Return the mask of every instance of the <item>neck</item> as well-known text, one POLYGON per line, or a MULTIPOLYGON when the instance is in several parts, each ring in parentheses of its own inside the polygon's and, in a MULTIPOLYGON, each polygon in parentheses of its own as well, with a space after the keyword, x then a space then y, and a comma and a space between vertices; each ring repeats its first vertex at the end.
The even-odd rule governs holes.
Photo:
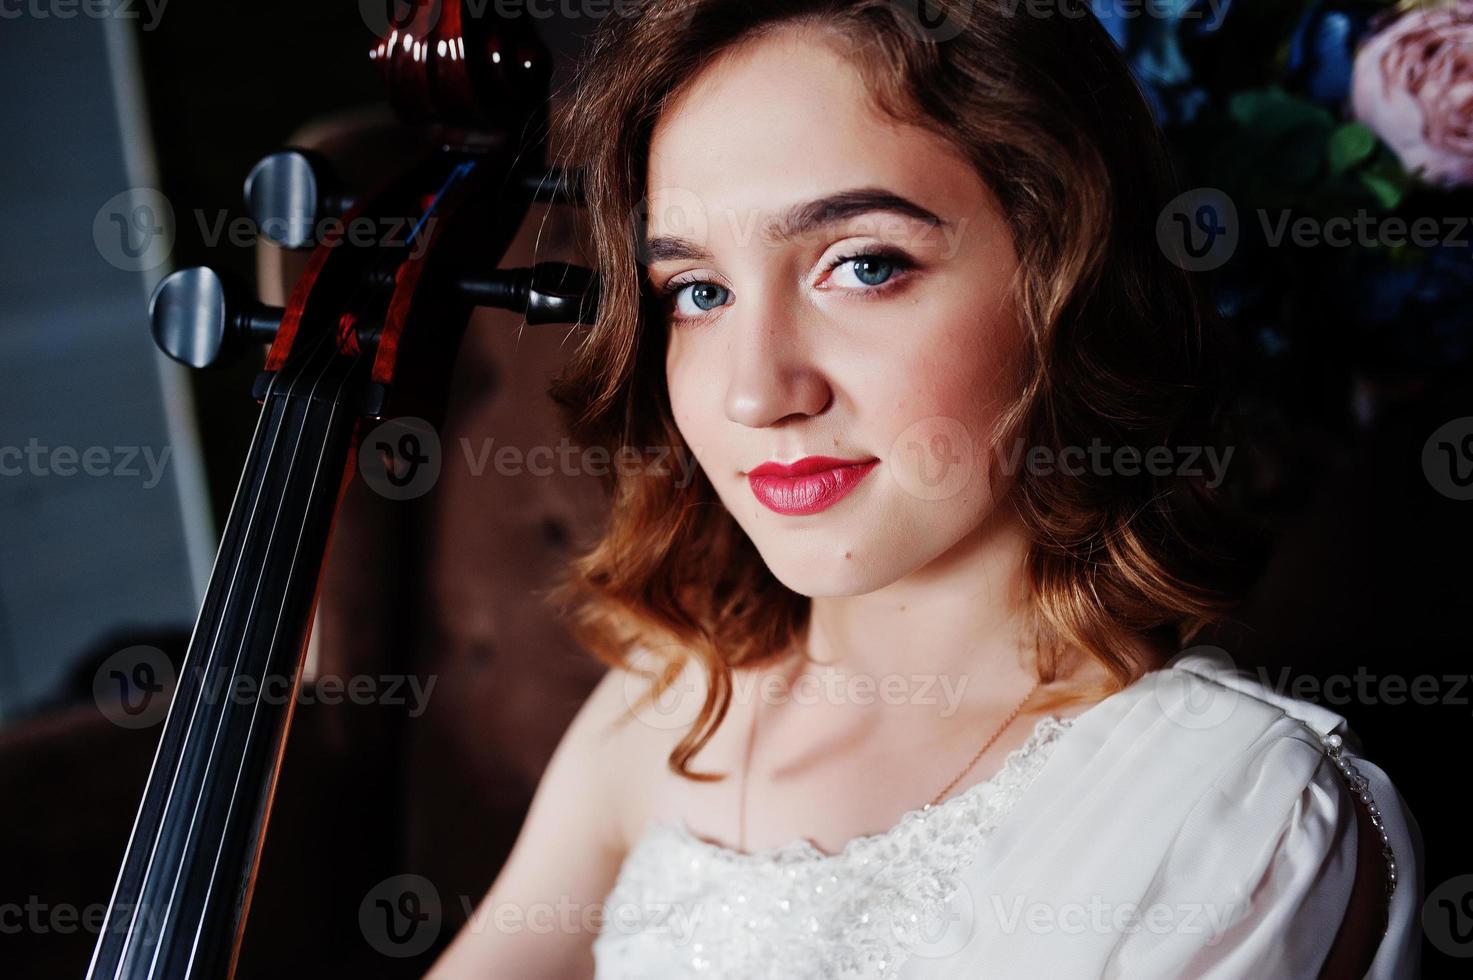
POLYGON ((808 657, 841 673, 868 675, 879 684, 905 685, 932 678, 963 687, 965 701, 1015 701, 1028 691, 1035 678, 1033 651, 1026 635, 1028 600, 1024 565, 1028 544, 1026 532, 1011 508, 1002 508, 946 552, 884 588, 861 595, 813 598, 806 638, 808 657))

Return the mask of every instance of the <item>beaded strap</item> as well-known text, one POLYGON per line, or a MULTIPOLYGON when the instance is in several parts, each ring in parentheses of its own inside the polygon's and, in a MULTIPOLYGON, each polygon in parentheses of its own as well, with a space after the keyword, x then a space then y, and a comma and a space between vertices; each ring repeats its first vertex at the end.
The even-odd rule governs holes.
POLYGON ((1357 797, 1369 812, 1371 822, 1379 834, 1386 868, 1385 895, 1388 909, 1397 884, 1397 870, 1396 859, 1379 810, 1369 790, 1369 782, 1343 753, 1343 738, 1338 734, 1320 735, 1316 733, 1330 758, 1338 768, 1357 797))

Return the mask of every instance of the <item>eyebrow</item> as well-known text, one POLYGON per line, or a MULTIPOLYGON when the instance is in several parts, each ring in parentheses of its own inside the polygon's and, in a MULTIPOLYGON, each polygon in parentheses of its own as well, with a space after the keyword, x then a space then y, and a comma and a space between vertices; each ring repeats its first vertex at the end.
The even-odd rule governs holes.
MULTIPOLYGON (((774 241, 788 241, 821 227, 839 223, 858 216, 878 212, 892 213, 938 227, 949 225, 948 221, 925 208, 899 195, 881 188, 866 187, 847 190, 791 206, 779 216, 769 233, 774 241)), ((647 263, 676 260, 713 261, 714 257, 707 249, 685 238, 664 235, 651 238, 645 243, 645 258, 647 263)))

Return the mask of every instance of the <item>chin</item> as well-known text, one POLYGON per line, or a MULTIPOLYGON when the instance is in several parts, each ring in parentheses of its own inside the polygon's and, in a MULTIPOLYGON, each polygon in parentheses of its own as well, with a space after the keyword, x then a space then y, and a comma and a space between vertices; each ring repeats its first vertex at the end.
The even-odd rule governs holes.
POLYGON ((806 546, 757 548, 768 568, 779 581, 794 592, 811 598, 840 597, 866 594, 880 589, 899 578, 904 572, 890 560, 878 562, 860 558, 867 553, 872 555, 880 550, 871 545, 847 544, 815 545, 810 542, 806 546))
POLYGON ((797 570, 783 569, 769 564, 769 568, 784 585, 795 593, 811 598, 841 597, 867 594, 884 584, 877 584, 868 576, 861 576, 844 569, 822 570, 807 568, 797 570), (793 570, 796 574, 785 574, 793 570))

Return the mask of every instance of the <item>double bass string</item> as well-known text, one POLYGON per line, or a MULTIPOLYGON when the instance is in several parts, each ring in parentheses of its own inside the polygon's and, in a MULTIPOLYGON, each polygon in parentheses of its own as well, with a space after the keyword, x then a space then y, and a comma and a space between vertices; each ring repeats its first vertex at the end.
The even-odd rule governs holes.
MULTIPOLYGON (((180 743, 180 758, 170 778, 170 782, 158 823, 158 827, 149 846, 149 854, 143 870, 143 877, 138 889, 136 907, 130 911, 134 917, 152 914, 145 900, 164 828, 173 805, 175 794, 183 767, 184 757, 192 743, 196 720, 199 715, 200 701, 204 695, 204 687, 217 664, 215 653, 226 618, 225 613, 230 606, 245 558, 244 542, 249 538, 261 512, 261 499, 264 493, 265 474, 280 442, 282 431, 287 421, 287 406, 283 405, 272 414, 270 446, 264 459, 267 466, 257 477, 250 511, 240 535, 241 546, 228 583, 215 608, 214 632, 206 651, 205 662, 197 675, 201 686, 192 703, 190 716, 180 743)), ((119 953, 116 969, 120 972, 125 970, 137 931, 136 927, 130 928, 119 953)), ((324 345, 331 332, 325 330, 303 358, 309 364, 324 345)), ((297 385, 306 369, 306 365, 292 375, 289 394, 295 393, 297 385)), ((280 377, 274 379, 266 395, 268 407, 280 377)), ((163 739, 156 754, 155 767, 163 747, 163 739)), ((160 933, 168 927, 166 917, 161 926, 160 933)), ((242 473, 241 486, 245 485, 246 475, 242 473)), ((172 905, 173 891, 171 887, 170 900, 172 905)), ((167 731, 168 720, 166 716, 165 727, 167 731)), ((174 706, 171 701, 170 715, 174 706)), ((119 885, 123 879, 120 872, 119 885)), ((165 905, 166 915, 169 906, 165 905)))
MULTIPOLYGON (((273 517, 260 570, 246 615, 247 624, 253 619, 268 572, 268 558, 274 549, 286 500, 286 491, 301 458, 309 413, 335 358, 330 351, 313 382, 296 435, 283 485, 283 494, 273 517)), ((275 627, 262 664, 262 675, 257 681, 257 697, 254 701, 244 749, 249 746, 257 718, 266 675, 272 665, 270 653, 276 643, 285 609, 284 600, 280 606, 275 627)), ((224 834, 228 833, 241 778, 244 771, 245 754, 244 750, 231 790, 230 802, 221 826, 221 838, 216 844, 206 897, 213 891, 214 876, 224 845, 224 834)), ((331 435, 331 423, 340 405, 342 388, 352 376, 349 370, 339 380, 338 390, 333 399, 328 428, 314 466, 311 487, 307 499, 309 503, 315 496, 323 462, 331 435)), ((214 732, 205 766, 207 773, 215 757, 221 735, 226 729, 225 719, 229 709, 228 704, 222 711, 214 732)), ((186 853, 195 835, 199 812, 206 795, 203 787, 195 799, 184 844, 186 853)), ((232 679, 240 675, 242 660, 250 643, 253 631, 248 627, 243 631, 231 670, 232 679)), ((166 929, 185 865, 181 860, 170 887, 169 899, 163 910, 163 921, 166 929)), ((306 523, 300 530, 285 579, 289 582, 295 568, 306 523)), ((203 920, 196 925, 190 952, 191 964, 199 941, 203 920)), ((286 398, 295 398, 303 370, 292 382, 286 398)), ((151 974, 165 945, 161 942, 155 948, 150 969, 151 974)), ((332 331, 324 329, 317 343, 320 349, 332 331)), ((361 354, 354 357, 355 364, 361 354)))
MULTIPOLYGON (((361 349, 353 357, 349 366, 340 378, 338 392, 333 397, 326 427, 326 434, 314 468, 308 500, 315 498, 323 470, 323 462, 332 433, 333 423, 341 406, 342 391, 352 376, 353 371, 361 360, 363 355, 361 349)), ((225 819, 221 826, 221 839, 217 842, 208 880, 205 903, 213 892, 220 860, 224 849, 224 834, 228 833, 234 813, 248 751, 243 750, 235 778, 233 782, 225 819)), ((463 178, 475 168, 474 161, 456 166, 429 205, 404 244, 406 250, 412 243, 414 238, 424 226, 425 220, 436 208, 452 184, 463 178)), ((302 541, 306 531, 305 524, 300 531, 290 560, 286 577, 289 582, 294 573, 300 557, 302 541)), ((248 749, 254 738, 259 709, 259 699, 253 707, 244 749, 248 749)), ((284 603, 279 609, 268 650, 275 647, 285 615, 284 603)), ((350 304, 357 306, 369 284, 375 277, 369 276, 358 285, 350 304)), ((322 371, 314 382, 312 397, 309 401, 308 409, 315 398, 318 387, 333 361, 330 355, 322 371)), ((198 946, 204 924, 202 920, 196 926, 190 953, 191 965, 198 946)), ((278 508, 277 518, 273 523, 268 549, 274 540, 281 512, 278 508)), ((237 654, 237 666, 244 649, 244 640, 242 648, 237 654)), ((297 456, 295 449, 291 465, 295 466, 297 456)), ((194 821, 192 817, 190 831, 192 838, 194 821)), ((269 662, 263 666, 263 673, 269 666, 269 662)), ((258 685, 264 684, 264 674, 258 685)), ((215 752, 212 743, 211 758, 215 752)), ((256 600, 253 595, 252 610, 256 600)), ((258 582, 257 595, 261 586, 258 582)), ((262 579, 266 573, 263 567, 262 579)), ((171 891, 171 905, 174 896, 171 891)), ((200 801, 196 801, 196 811, 200 801)), ((329 333, 324 330, 324 337, 329 333)), ((175 888, 178 879, 176 874, 175 888)))
MULTIPOLYGON (((221 839, 217 842, 208 880, 205 904, 213 892, 220 861, 224 848, 224 834, 228 832, 234 813, 249 746, 254 739, 260 701, 253 705, 250 724, 247 728, 245 745, 235 777, 221 830, 221 839)), ((332 433, 333 423, 342 404, 342 392, 352 377, 354 369, 363 357, 361 350, 352 359, 339 381, 338 390, 333 398, 326 426, 326 434, 315 465, 308 500, 315 498, 323 471, 323 462, 332 433)), ((305 522, 296 541, 286 576, 288 582, 296 570, 306 529, 305 522)), ((275 648, 285 616, 285 603, 280 606, 268 649, 275 648)), ((204 923, 202 919, 196 924, 190 955, 191 965, 199 943, 204 923)), ((265 670, 269 668, 269 662, 263 666, 262 678, 258 683, 260 689, 264 689, 265 670)), ((314 384, 313 397, 326 371, 326 365, 323 373, 314 384)))
MULTIPOLYGON (((138 907, 132 910, 133 915, 153 915, 146 901, 149 883, 162 834, 171 810, 183 765, 183 757, 193 742, 193 735, 201 701, 205 693, 204 688, 217 664, 215 654, 226 618, 224 614, 236 592, 236 586, 245 558, 244 542, 250 535, 262 510, 261 499, 264 493, 265 476, 264 471, 258 477, 249 514, 241 534, 241 545, 231 576, 216 612, 214 632, 206 652, 205 662, 198 675, 201 688, 191 706, 191 711, 181 743, 181 758, 170 778, 170 784, 158 822, 158 828, 150 845, 149 856, 144 868, 144 876, 138 891, 138 907)), ((270 447, 264 459, 268 466, 273 459, 287 420, 287 405, 283 404, 273 422, 270 447)), ((294 395, 307 366, 324 345, 331 332, 325 330, 308 352, 304 366, 293 375, 289 385, 288 397, 294 395)), ((130 929, 119 954, 118 971, 125 969, 137 929, 130 929)), ((174 881, 171 885, 169 903, 164 906, 164 918, 161 924, 160 937, 167 926, 167 914, 172 904, 178 877, 177 871, 174 881)), ((149 971, 151 975, 162 942, 157 942, 149 971)), ((275 379, 266 395, 268 402, 275 393, 275 379)), ((323 375, 330 364, 330 358, 323 366, 323 375)), ((297 439, 299 447, 301 436, 300 431, 297 439)))
MULTIPOLYGON (((158 830, 150 845, 149 856, 143 868, 143 878, 138 887, 137 903, 129 913, 136 920, 142 898, 150 874, 164 824, 161 814, 158 824, 158 830)), ((273 447, 278 434, 281 421, 279 417, 275 417, 273 412, 273 417, 269 418, 264 415, 258 425, 256 436, 253 440, 253 449, 261 444, 262 427, 268 424, 272 427, 273 447)), ((123 971, 130 945, 136 928, 131 926, 125 934, 123 947, 118 954, 118 960, 114 967, 114 976, 118 976, 123 971)), ((109 923, 117 910, 115 904, 128 870, 128 862, 121 868, 109 904, 109 923)), ((241 494, 246 485, 246 481, 249 470, 243 471, 237 487, 231 514, 227 521, 227 527, 233 521, 236 509, 244 499, 241 494)), ((135 818, 135 822, 129 836, 128 853, 131 855, 145 807, 141 806, 135 818)), ((177 782, 179 765, 176 766, 166 798, 163 813, 167 814, 177 782)), ((157 771, 165 740, 161 737, 159 744, 156 748, 154 760, 150 768, 150 783, 157 771)), ((180 687, 171 701, 163 729, 167 733, 177 702, 177 693, 183 693, 184 689, 180 687)), ((239 564, 232 574, 232 587, 227 589, 224 598, 218 598, 214 612, 218 618, 221 606, 225 605, 233 585, 233 580, 239 569, 239 564)), ((206 655, 206 665, 200 673, 201 678, 206 675, 213 661, 212 651, 206 655)), ((215 572, 218 568, 220 555, 217 553, 215 565, 212 569, 210 581, 215 582, 215 572)), ((89 977, 102 951, 101 944, 95 952, 93 965, 89 970, 89 977)), ((193 713, 186 734, 193 727, 193 713)), ((181 740, 181 756, 183 747, 187 746, 187 740, 181 740)), ((194 710, 198 707, 198 695, 196 694, 194 710)), ((200 619, 204 618, 205 610, 201 610, 200 619)), ((200 623, 196 623, 195 631, 198 632, 200 623)), ((271 389, 275 387, 276 379, 273 379, 271 389)), ((178 764, 182 765, 182 757, 178 764)))

